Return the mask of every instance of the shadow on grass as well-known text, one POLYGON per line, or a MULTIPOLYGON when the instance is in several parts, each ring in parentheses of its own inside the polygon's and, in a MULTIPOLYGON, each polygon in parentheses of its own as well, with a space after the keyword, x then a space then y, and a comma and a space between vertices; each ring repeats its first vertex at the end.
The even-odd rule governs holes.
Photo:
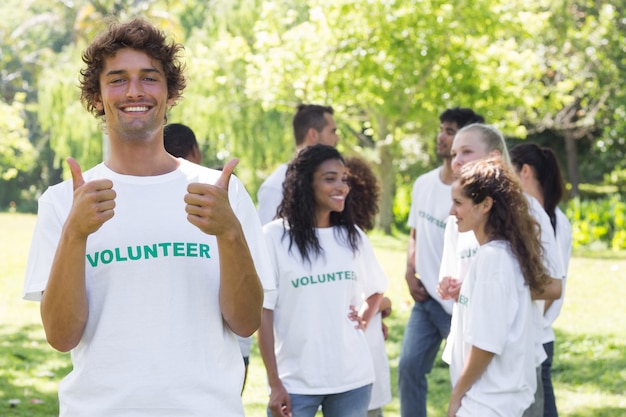
MULTIPOLYGON (((611 335, 598 335, 570 334, 556 329, 556 337, 555 358, 553 362, 552 375, 554 383, 567 387, 573 391, 581 387, 603 393, 614 395, 623 395, 626 391, 626 345, 623 340, 611 335)), ((621 416, 626 415, 626 410, 621 410, 621 414, 611 414, 621 416)), ((584 416, 589 414, 574 414, 584 416)))
MULTIPOLYGON (((556 339, 555 356, 552 372, 553 382, 556 388, 563 388, 573 393, 581 391, 591 391, 603 395, 622 396, 626 391, 626 345, 623 338, 610 335, 589 335, 564 332, 556 329, 556 339)), ((445 415, 450 393, 449 367, 441 359, 443 345, 438 354, 432 371, 428 377, 428 415, 445 415)), ((393 317, 385 322, 389 327, 389 337, 387 341, 390 363, 393 392, 394 398, 398 398, 397 383, 399 357, 406 318, 393 317)), ((626 409, 608 405, 593 407, 585 405, 569 413, 567 417, 626 417, 626 409)))
POLYGON ((41 326, 33 325, 20 327, 1 325, 0 333, 0 416, 26 416, 31 417, 58 416, 57 386, 61 378, 71 371, 69 355, 57 352, 46 343, 41 326), (11 402, 20 401, 12 407, 11 402))
POLYGON ((586 407, 569 414, 568 417, 623 417, 626 413, 626 409, 622 408, 615 407, 611 407, 589 408, 586 407))

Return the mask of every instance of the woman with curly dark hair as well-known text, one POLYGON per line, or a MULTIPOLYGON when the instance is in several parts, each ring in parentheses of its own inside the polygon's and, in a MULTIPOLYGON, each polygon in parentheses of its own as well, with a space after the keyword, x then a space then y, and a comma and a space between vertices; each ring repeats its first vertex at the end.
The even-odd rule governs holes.
POLYGON ((313 417, 321 405, 324 416, 363 417, 367 414, 374 371, 364 332, 371 318, 377 311, 388 279, 376 259, 372 246, 363 232, 355 223, 350 198, 347 171, 341 154, 332 146, 316 145, 303 149, 288 166, 282 201, 278 210, 279 219, 267 224, 264 229, 275 274, 276 291, 266 293, 261 327, 259 331, 259 347, 267 370, 270 395, 268 415, 313 417))
POLYGON ((448 417, 496 415, 520 417, 532 402, 537 384, 535 351, 537 336, 531 290, 540 292, 550 279, 544 265, 538 224, 529 211, 529 204, 514 173, 498 159, 469 162, 461 170, 460 177, 453 183, 451 215, 455 216, 459 232, 473 231, 480 246, 462 284, 458 300, 453 313, 453 331, 449 339, 451 356, 450 371, 453 388, 448 410, 448 417))
POLYGON ((364 231, 371 231, 374 227, 374 220, 379 210, 380 187, 377 179, 369 164, 361 158, 352 156, 345 158, 345 164, 348 171, 348 179, 350 188, 352 207, 352 211, 355 223, 364 231))
MULTIPOLYGON (((368 409, 368 417, 383 417, 382 407, 392 400, 389 363, 385 343, 388 330, 382 319, 391 314, 392 307, 390 299, 384 295, 377 313, 373 315, 367 328, 366 335, 373 361, 376 379, 372 387, 370 402, 368 409)), ((363 230, 368 231, 374 229, 374 219, 379 210, 380 187, 376 176, 368 162, 358 156, 345 157, 345 163, 348 173, 348 180, 350 187, 350 197, 349 201, 356 224, 363 230)))

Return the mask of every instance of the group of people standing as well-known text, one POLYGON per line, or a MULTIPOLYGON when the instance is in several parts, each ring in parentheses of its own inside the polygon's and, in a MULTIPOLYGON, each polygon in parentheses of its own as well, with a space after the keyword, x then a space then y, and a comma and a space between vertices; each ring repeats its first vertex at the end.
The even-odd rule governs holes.
MULTIPOLYGON (((83 173, 77 161, 67 158, 73 179, 51 187, 42 195, 26 273, 24 298, 41 301, 42 320, 49 344, 61 351, 71 351, 73 370, 59 386, 60 416, 242 416, 241 396, 252 333, 256 332, 269 386, 268 416, 313 417, 320 409, 326 417, 381 417, 383 405, 391 401, 390 372, 385 348, 386 328, 382 319, 392 311, 389 299, 384 296, 388 279, 366 235, 377 212, 379 186, 371 169, 361 158, 340 155, 333 107, 310 104, 298 106, 293 122, 296 151, 292 160, 272 173, 258 191, 258 209, 234 173, 236 159, 217 170, 200 166, 202 155, 194 139, 190 146, 181 143, 185 125, 166 125, 167 111, 181 97, 186 81, 179 55, 182 47, 140 18, 113 24, 84 51, 80 98, 91 113, 101 118, 109 138, 111 153, 107 160, 83 173)), ((443 112, 437 150, 444 165, 418 178, 413 189, 406 281, 415 304, 405 331, 399 367, 399 390, 402 416, 426 416, 427 378, 443 339, 447 339, 445 358, 450 364, 452 388, 448 416, 519 416, 540 400, 537 387, 543 386, 546 411, 554 402, 549 376, 554 337, 550 327, 560 310, 568 254, 567 221, 557 206, 563 191, 557 164, 548 150, 526 144, 512 149, 512 166, 501 134, 470 109, 455 108, 443 112)))
POLYGON ((502 134, 492 126, 484 124, 484 118, 467 108, 451 108, 441 114, 437 150, 443 161, 442 166, 418 178, 414 183, 409 223, 411 228, 405 280, 415 303, 405 330, 398 371, 401 416, 426 416, 427 380, 442 341, 446 340, 444 360, 450 364, 452 392, 448 410, 448 416, 557 416, 550 372, 553 352, 554 334, 551 327, 561 308, 571 248, 571 225, 557 206, 563 196, 564 186, 557 160, 552 150, 530 143, 518 144, 510 150, 511 158, 502 134))

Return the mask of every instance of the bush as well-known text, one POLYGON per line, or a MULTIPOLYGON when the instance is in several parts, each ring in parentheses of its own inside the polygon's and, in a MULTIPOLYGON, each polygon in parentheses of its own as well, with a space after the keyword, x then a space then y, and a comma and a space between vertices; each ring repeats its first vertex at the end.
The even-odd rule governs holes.
POLYGON ((616 168, 611 172, 604 175, 604 182, 609 185, 615 186, 622 195, 626 194, 626 168, 616 168))
POLYGON ((569 201, 566 206, 565 213, 572 224, 573 244, 574 248, 589 247, 593 245, 618 250, 626 249, 626 203, 619 194, 598 200, 583 200, 576 198, 569 201))

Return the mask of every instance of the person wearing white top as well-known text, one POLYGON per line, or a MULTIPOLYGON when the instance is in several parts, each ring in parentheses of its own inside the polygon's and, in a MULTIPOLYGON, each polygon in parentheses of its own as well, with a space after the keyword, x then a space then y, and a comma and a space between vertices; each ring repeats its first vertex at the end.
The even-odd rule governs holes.
MULTIPOLYGON (((296 154, 305 147, 317 144, 323 144, 335 147, 338 143, 337 126, 333 116, 334 112, 333 107, 314 104, 300 104, 297 108, 292 121, 296 150, 296 154)), ((275 171, 271 173, 261 185, 257 193, 257 205, 258 213, 262 226, 276 218, 276 213, 283 196, 283 183, 285 179, 287 168, 287 163, 280 165, 275 171)))
MULTIPOLYGON (((372 388, 367 417, 383 417, 383 406, 392 401, 392 390, 391 386, 389 362, 385 344, 389 329, 383 324, 383 319, 391 314, 392 309, 391 300, 387 297, 383 297, 377 313, 373 315, 365 333, 373 360, 375 378, 372 388)), ((377 179, 371 167, 364 159, 354 156, 345 158, 345 165, 348 171, 348 177, 350 189, 350 197, 347 201, 351 208, 355 224, 365 232, 373 230, 375 217, 379 210, 379 203, 380 187, 377 179)))
POLYGON ((546 302, 544 315, 544 325, 542 335, 542 341, 547 357, 542 364, 542 379, 544 391, 544 417, 557 417, 558 413, 551 378, 551 368, 553 359, 555 335, 552 326, 559 314, 563 303, 565 292, 567 271, 572 249, 572 235, 571 224, 565 215, 557 206, 565 194, 565 188, 558 160, 553 150, 533 143, 523 143, 511 148, 511 158, 516 172, 520 179, 522 187, 526 192, 533 196, 549 218, 550 222, 547 227, 550 233, 555 236, 563 267, 563 288, 561 296, 557 300, 546 302))
MULTIPOLYGON (((535 401, 524 414, 525 417, 540 416, 543 411, 543 396, 540 365, 546 357, 540 338, 540 330, 543 326, 542 312, 545 299, 555 299, 561 295, 561 269, 555 239, 549 231, 549 219, 536 201, 527 195, 531 213, 539 223, 542 232, 541 239, 544 250, 544 264, 553 278, 541 294, 533 291, 535 322, 538 329, 535 333, 537 337, 535 348, 538 381, 535 401)), ((450 216, 446 225, 444 248, 440 272, 438 292, 443 299, 457 299, 460 286, 467 274, 479 247, 473 232, 458 232, 454 216, 450 216)), ((511 165, 504 137, 495 127, 481 124, 474 124, 465 127, 457 133, 452 146, 453 161, 452 166, 455 173, 459 173, 465 164, 477 159, 500 158, 507 166, 511 165)), ((444 360, 449 361, 450 355, 450 346, 446 345, 443 356, 444 360)), ((451 334, 456 331, 454 321, 451 328, 451 334)))
POLYGON ((313 417, 320 406, 325 416, 363 417, 367 414, 374 374, 372 359, 364 332, 377 311, 387 284, 387 278, 366 236, 353 222, 350 206, 346 201, 349 196, 348 178, 343 159, 335 148, 323 144, 304 148, 289 165, 285 185, 285 194, 279 208, 279 218, 264 226, 271 262, 274 267, 276 289, 264 299, 262 323, 258 333, 259 347, 267 372, 270 395, 267 415, 313 417))
POLYGON ((414 303, 410 316, 405 328, 398 368, 398 388, 400 400, 400 410, 402 417, 426 417, 428 384, 427 375, 431 371, 441 343, 449 333, 453 300, 443 300, 436 292, 443 245, 445 221, 448 215, 450 204, 450 187, 454 177, 451 166, 450 148, 456 132, 461 128, 471 123, 484 121, 483 117, 470 109, 456 107, 447 109, 439 116, 440 125, 437 137, 437 156, 443 160, 441 166, 418 177, 413 185, 408 222, 410 229, 405 277, 409 291, 414 303))
POLYGON ((25 276, 24 299, 41 301, 41 316, 48 343, 58 351, 70 351, 73 368, 59 386, 60 416, 123 417, 145 417, 158 415, 240 417, 244 414, 240 393, 243 380, 243 365, 234 335, 249 336, 260 326, 263 297, 262 279, 266 276, 268 289, 273 285, 260 225, 252 201, 241 182, 232 173, 238 160, 229 161, 222 172, 205 168, 166 153, 162 135, 168 109, 179 99, 185 86, 182 63, 177 58, 183 46, 166 40, 166 35, 140 17, 124 23, 114 23, 86 49, 82 57, 87 67, 81 71, 81 98, 89 111, 103 120, 110 142, 110 158, 85 173, 74 159, 67 159, 73 178, 49 188, 40 198, 38 215, 25 276))
POLYGON ((455 216, 459 232, 473 232, 480 246, 468 271, 468 276, 463 280, 453 315, 454 329, 448 340, 450 347, 450 370, 453 387, 448 408, 448 417, 520 417, 533 401, 537 383, 534 347, 537 339, 533 304, 531 298, 531 290, 539 292, 551 281, 544 264, 537 223, 530 214, 528 203, 513 172, 498 158, 471 162, 465 165, 458 180, 453 185, 451 214, 455 216))

